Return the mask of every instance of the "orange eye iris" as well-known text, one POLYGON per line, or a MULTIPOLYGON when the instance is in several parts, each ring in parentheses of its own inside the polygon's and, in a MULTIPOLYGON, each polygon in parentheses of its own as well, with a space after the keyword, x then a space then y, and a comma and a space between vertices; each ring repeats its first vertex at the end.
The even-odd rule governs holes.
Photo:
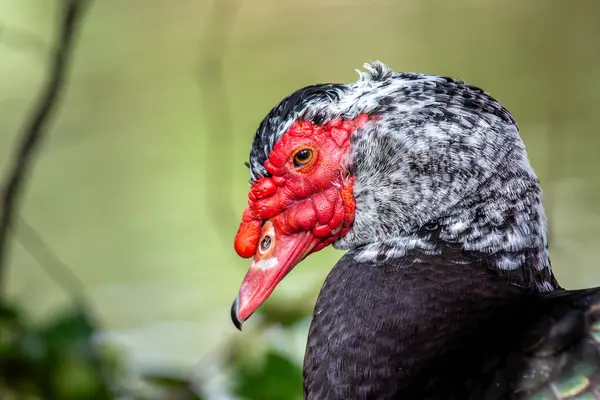
POLYGON ((313 151, 310 149, 300 149, 294 156, 293 162, 295 168, 299 168, 308 164, 312 160, 313 156, 313 151))

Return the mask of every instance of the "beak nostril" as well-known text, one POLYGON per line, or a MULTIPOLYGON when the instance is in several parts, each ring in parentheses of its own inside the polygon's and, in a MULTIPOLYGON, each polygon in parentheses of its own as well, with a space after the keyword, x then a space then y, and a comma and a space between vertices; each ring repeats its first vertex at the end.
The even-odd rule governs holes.
POLYGON ((267 235, 261 240, 260 247, 260 248, 262 252, 266 252, 271 246, 272 241, 270 236, 268 235, 267 235))

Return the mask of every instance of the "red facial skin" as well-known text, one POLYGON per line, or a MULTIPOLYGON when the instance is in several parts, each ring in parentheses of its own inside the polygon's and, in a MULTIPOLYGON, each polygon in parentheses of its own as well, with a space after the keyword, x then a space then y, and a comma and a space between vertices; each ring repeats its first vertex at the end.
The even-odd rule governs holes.
POLYGON ((243 213, 242 221, 235 239, 235 251, 243 258, 255 258, 243 281, 233 312, 240 324, 252 314, 268 297, 284 276, 298 263, 309 254, 320 250, 346 234, 354 221, 355 204, 352 192, 353 178, 344 171, 344 164, 350 148, 349 136, 359 127, 366 123, 370 117, 363 114, 352 120, 335 119, 321 126, 304 121, 296 121, 275 145, 264 166, 272 176, 263 178, 254 183, 250 189, 248 207, 243 213), (313 158, 299 166, 294 164, 294 156, 303 149, 311 150, 313 158), (258 246, 265 236, 269 236, 270 242, 264 241, 268 246, 258 246))

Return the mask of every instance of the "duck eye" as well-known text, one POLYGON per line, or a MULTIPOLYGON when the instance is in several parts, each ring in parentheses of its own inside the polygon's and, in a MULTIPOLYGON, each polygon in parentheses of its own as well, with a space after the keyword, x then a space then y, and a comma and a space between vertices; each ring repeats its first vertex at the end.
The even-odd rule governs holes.
POLYGON ((263 252, 267 251, 270 248, 271 244, 272 241, 270 236, 268 235, 266 235, 262 240, 260 243, 260 250, 263 252))
POLYGON ((307 164, 312 160, 313 156, 313 151, 309 149, 303 149, 299 151, 294 155, 293 163, 294 161, 294 167, 297 168, 301 167, 307 164))

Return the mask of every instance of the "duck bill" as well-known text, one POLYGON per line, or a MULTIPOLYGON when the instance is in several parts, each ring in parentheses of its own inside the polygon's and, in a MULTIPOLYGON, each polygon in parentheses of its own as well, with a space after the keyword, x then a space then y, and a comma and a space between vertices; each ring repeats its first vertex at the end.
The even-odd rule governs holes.
POLYGON ((232 306, 231 313, 232 322, 240 331, 242 325, 271 294, 282 279, 318 245, 319 241, 309 230, 288 235, 277 236, 272 222, 268 221, 263 226, 259 246, 252 263, 244 278, 238 295, 232 306))

